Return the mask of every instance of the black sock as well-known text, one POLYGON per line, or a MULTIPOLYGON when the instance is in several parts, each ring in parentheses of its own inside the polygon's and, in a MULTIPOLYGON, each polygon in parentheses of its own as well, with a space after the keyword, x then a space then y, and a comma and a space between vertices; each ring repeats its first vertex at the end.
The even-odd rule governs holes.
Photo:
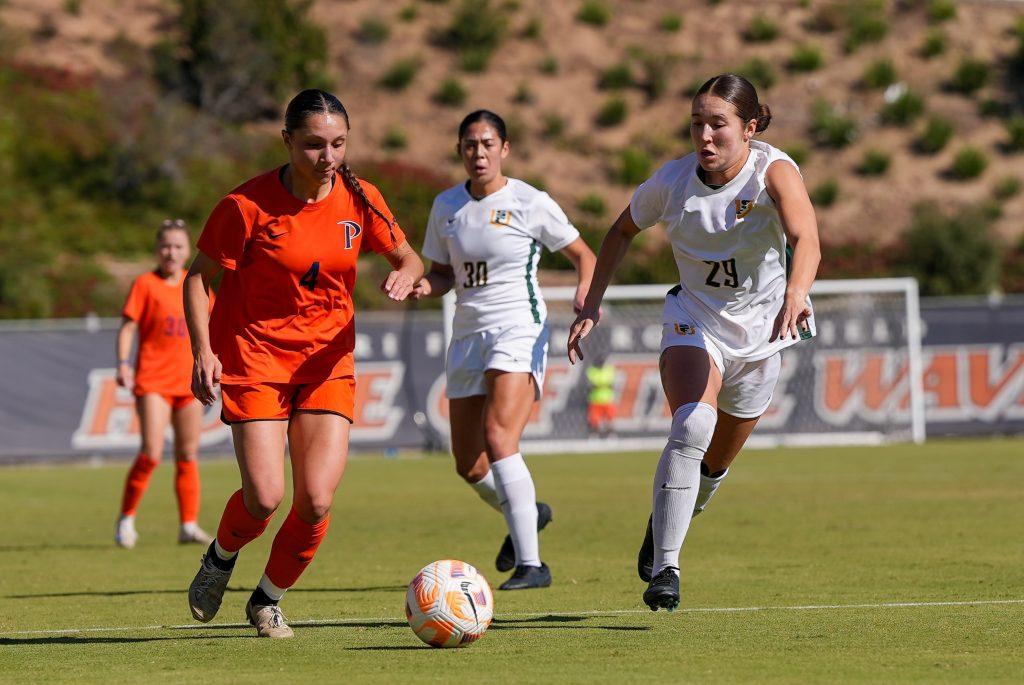
POLYGON ((253 592, 250 598, 250 603, 254 606, 260 606, 277 605, 280 601, 272 599, 265 593, 263 589, 258 586, 253 592))
POLYGON ((705 477, 712 478, 716 479, 721 477, 728 469, 724 469, 713 473, 710 472, 709 468, 706 463, 702 461, 700 467, 701 475, 705 477))
POLYGON ((211 542, 207 552, 207 557, 215 567, 222 571, 232 571, 238 556, 237 554, 229 560, 224 560, 216 553, 215 546, 216 542, 211 542))

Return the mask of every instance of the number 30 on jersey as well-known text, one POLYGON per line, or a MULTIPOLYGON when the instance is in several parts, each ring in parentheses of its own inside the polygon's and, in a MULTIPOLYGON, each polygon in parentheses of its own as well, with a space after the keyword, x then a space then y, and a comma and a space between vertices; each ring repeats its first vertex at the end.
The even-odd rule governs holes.
POLYGON ((463 284, 463 288, 472 288, 486 285, 488 276, 487 263, 483 261, 475 262, 464 262, 463 266, 465 277, 463 284))

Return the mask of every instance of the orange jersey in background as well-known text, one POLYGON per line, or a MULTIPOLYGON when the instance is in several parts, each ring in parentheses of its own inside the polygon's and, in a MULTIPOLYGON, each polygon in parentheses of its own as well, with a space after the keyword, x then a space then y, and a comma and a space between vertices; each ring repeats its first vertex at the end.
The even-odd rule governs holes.
POLYGON ((191 396, 191 381, 193 365, 189 336, 184 318, 183 295, 184 272, 180 273, 177 284, 168 283, 156 271, 141 275, 134 281, 122 311, 123 316, 137 322, 139 342, 135 371, 134 394, 158 393, 173 396, 191 396))
MULTIPOLYGON (((353 293, 359 251, 366 246, 378 253, 390 252, 406 240, 397 224, 388 225, 351 192, 340 175, 335 176, 334 186, 326 198, 316 203, 306 203, 294 197, 280 181, 281 169, 276 169, 244 183, 218 203, 207 222, 198 243, 199 249, 226 269, 210 321, 211 346, 223 366, 223 384, 284 383, 301 384, 354 375, 353 349, 355 343, 353 293)), ((388 217, 392 216, 377 188, 361 180, 368 199, 388 217)))

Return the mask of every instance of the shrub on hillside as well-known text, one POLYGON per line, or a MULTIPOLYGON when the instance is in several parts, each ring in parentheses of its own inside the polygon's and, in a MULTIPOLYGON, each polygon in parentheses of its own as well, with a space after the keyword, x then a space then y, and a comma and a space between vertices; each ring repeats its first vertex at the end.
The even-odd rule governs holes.
POLYGON ((532 16, 524 26, 521 33, 522 37, 529 40, 538 40, 543 35, 543 22, 541 18, 537 16, 532 16))
POLYGON ((930 117, 916 142, 916 148, 921 152, 927 154, 935 154, 942 150, 950 140, 954 132, 954 127, 950 121, 942 117, 936 115, 930 117))
POLYGON ((948 44, 948 39, 945 32, 940 29, 933 29, 926 33, 919 50, 919 55, 926 59, 932 58, 942 54, 946 51, 948 44))
POLYGON ((650 176, 653 164, 653 160, 644 150, 636 148, 628 148, 621 151, 618 157, 618 162, 614 177, 617 182, 625 186, 637 186, 650 176))
POLYGON ((839 183, 837 179, 833 178, 828 178, 821 182, 810 191, 809 195, 813 205, 817 207, 828 207, 834 204, 839 195, 839 183))
POLYGON ((971 95, 985 85, 989 79, 989 65, 981 60, 965 57, 960 62, 949 83, 950 90, 967 95, 971 95))
POLYGON ((898 75, 892 60, 888 58, 882 58, 874 61, 865 69, 860 81, 863 87, 870 89, 878 89, 885 88, 897 81, 898 75))
POLYGON ((1004 124, 1008 137, 1005 147, 1008 151, 1017 152, 1024 150, 1024 115, 1018 115, 1007 120, 1004 124))
POLYGON ((838 148, 845 147, 857 137, 857 125, 852 119, 841 114, 827 102, 819 99, 812 107, 810 132, 812 137, 818 144, 827 147, 838 148))
POLYGON ((621 89, 628 88, 634 85, 634 81, 632 69, 628 62, 623 61, 610 67, 603 72, 598 81, 598 87, 601 89, 621 89))
POLYGON ((954 0, 930 0, 927 9, 928 22, 938 24, 953 19, 956 15, 956 5, 954 0))
POLYGON ((810 156, 810 151, 807 146, 802 143, 794 143, 784 147, 783 151, 799 166, 804 164, 810 156))
POLYGON ((758 58, 751 58, 737 68, 736 72, 749 80, 753 85, 759 89, 769 89, 776 83, 776 76, 775 71, 771 64, 765 60, 758 58))
POLYGON ((891 162, 891 155, 885 151, 874 149, 868 149, 865 152, 857 168, 858 173, 864 176, 879 176, 883 175, 887 172, 891 162))
POLYGON ((799 44, 795 48, 788 62, 788 67, 791 71, 798 72, 810 72, 821 68, 824 62, 823 54, 819 46, 811 44, 799 44))
POLYGON ((577 205, 579 210, 583 212, 598 218, 602 217, 606 212, 606 204, 602 196, 596 193, 589 193, 581 198, 577 205))
POLYGON ((669 53, 653 51, 642 51, 638 54, 643 74, 641 86, 649 100, 655 100, 661 97, 668 91, 670 77, 679 57, 669 53))
POLYGON ((588 24, 597 27, 602 27, 608 24, 612 16, 612 12, 609 6, 601 0, 585 0, 581 5, 576 15, 576 19, 582 23, 588 24))
POLYGON ((664 14, 659 20, 658 26, 661 31, 668 32, 670 33, 679 31, 683 25, 683 19, 679 14, 673 13, 664 14))
POLYGON ((378 81, 379 85, 389 90, 396 91, 401 91, 408 87, 414 79, 421 65, 421 61, 417 58, 406 58, 395 61, 384 73, 378 81))
POLYGON ((434 101, 442 105, 450 107, 459 107, 463 105, 467 96, 467 91, 458 79, 454 78, 449 78, 441 83, 437 91, 434 95, 434 101))
POLYGON ((439 44, 456 52, 459 57, 460 66, 467 71, 478 72, 486 69, 493 53, 497 48, 506 32, 507 21, 503 12, 492 5, 491 0, 462 0, 453 14, 451 22, 439 38, 439 44))
POLYGON ((884 2, 880 0, 847 0, 844 6, 844 14, 846 33, 844 40, 844 49, 848 52, 854 52, 864 44, 880 42, 888 33, 888 24, 884 2))
POLYGON ((552 56, 548 56, 541 60, 538 66, 539 71, 543 74, 548 75, 554 75, 558 73, 559 67, 558 60, 552 56))
POLYGON ((620 124, 626 119, 628 112, 628 106, 625 100, 621 97, 617 96, 613 96, 604 103, 596 115, 595 122, 599 127, 612 127, 620 124))
POLYGON ((959 180, 969 180, 974 179, 981 175, 988 166, 988 159, 984 152, 979 149, 972 147, 964 147, 955 155, 949 172, 952 178, 959 180))
POLYGON ((365 44, 374 45, 384 42, 390 36, 390 25, 385 21, 375 16, 370 16, 363 19, 360 24, 357 34, 359 41, 365 44))
POLYGON ((744 37, 751 42, 770 42, 776 39, 779 34, 779 28, 776 22, 764 14, 760 14, 755 16, 747 27, 744 32, 744 37))
POLYGON ((994 187, 992 192, 993 198, 999 201, 1005 201, 1019 194, 1022 185, 1020 178, 1013 176, 1004 176, 998 180, 994 187))
POLYGON ((944 214, 932 202, 915 206, 912 222, 904 237, 906 257, 903 262, 918 279, 923 296, 940 296, 989 293, 998 284, 1000 269, 1000 247, 991 231, 991 219, 987 212, 978 207, 962 209, 952 214, 944 214))
POLYGON ((890 102, 884 105, 880 113, 880 119, 885 123, 897 126, 907 126, 920 116, 924 112, 925 106, 923 98, 912 90, 906 89, 890 102))

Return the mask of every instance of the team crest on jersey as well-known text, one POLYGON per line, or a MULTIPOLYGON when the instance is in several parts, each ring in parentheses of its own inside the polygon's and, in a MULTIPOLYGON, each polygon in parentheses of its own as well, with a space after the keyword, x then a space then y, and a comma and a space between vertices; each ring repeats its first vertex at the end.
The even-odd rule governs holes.
POLYGON ((742 218, 749 214, 752 210, 754 206, 754 201, 750 200, 735 200, 736 219, 742 218))
POLYGON ((675 332, 680 335, 694 335, 697 331, 697 327, 693 325, 689 324, 675 323, 674 328, 675 332))
POLYGON ((513 217, 513 212, 510 210, 491 210, 490 223, 494 225, 510 227, 513 217))
POLYGON ((342 221, 338 221, 337 224, 343 227, 345 240, 345 249, 351 249, 354 241, 362 232, 362 228, 357 222, 349 220, 342 221))

